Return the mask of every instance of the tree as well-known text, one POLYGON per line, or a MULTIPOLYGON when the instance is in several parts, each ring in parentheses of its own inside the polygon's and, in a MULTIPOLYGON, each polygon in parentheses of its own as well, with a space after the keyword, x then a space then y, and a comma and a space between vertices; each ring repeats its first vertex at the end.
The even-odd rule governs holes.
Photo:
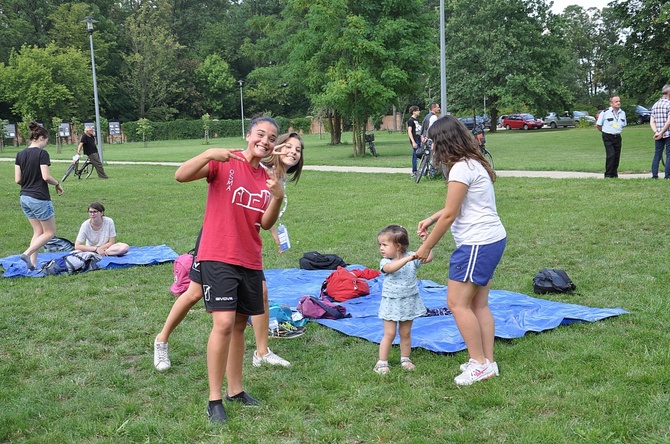
POLYGON ((612 3, 612 7, 603 9, 603 31, 601 37, 602 57, 599 61, 599 80, 609 92, 617 91, 620 87, 621 93, 643 104, 651 96, 657 96, 662 87, 670 78, 670 63, 667 59, 667 55, 670 50, 670 3, 662 0, 630 0, 632 1, 612 3))
POLYGON ((145 118, 140 118, 137 122, 137 131, 136 129, 137 135, 142 136, 143 144, 145 148, 148 146, 148 140, 151 136, 153 132, 153 128, 150 121, 145 118))
POLYGON ((288 29, 289 24, 304 23, 289 40, 292 76, 303 82, 314 105, 320 108, 333 110, 335 115, 340 114, 352 121, 354 155, 364 155, 365 147, 363 137, 369 117, 386 111, 391 103, 395 102, 398 96, 416 89, 416 80, 420 72, 420 61, 433 47, 425 42, 423 37, 427 22, 422 2, 418 0, 383 0, 376 2, 365 2, 341 0, 289 0, 284 13, 285 21, 283 29, 288 29))
POLYGON ((49 122, 52 115, 82 115, 87 108, 87 99, 92 88, 90 74, 81 67, 86 66, 87 58, 81 51, 73 48, 62 48, 50 43, 44 48, 25 46, 11 54, 8 66, 0 63, 0 95, 8 102, 12 104, 12 111, 20 116, 33 115, 40 121, 49 122))
POLYGON ((586 10, 577 5, 570 5, 556 19, 556 31, 566 44, 555 49, 558 51, 565 50, 568 62, 565 66, 569 69, 565 72, 565 77, 571 89, 578 101, 585 103, 592 97, 596 95, 598 88, 595 78, 596 58, 598 54, 598 44, 599 24, 601 20, 600 11, 596 8, 590 8, 586 10))
POLYGON ((197 88, 204 98, 203 102, 206 109, 215 113, 215 115, 222 116, 226 100, 231 89, 235 86, 236 82, 230 71, 229 65, 217 54, 210 54, 196 70, 196 76, 197 88))
POLYGON ((446 30, 447 42, 447 82, 449 90, 450 110, 475 110, 485 97, 491 109, 492 120, 496 121, 499 108, 504 106, 533 110, 547 110, 557 105, 572 102, 572 97, 564 79, 559 77, 566 62, 565 54, 554 49, 564 44, 558 36, 551 32, 546 5, 543 0, 494 0, 476 3, 468 0, 452 0, 448 5, 446 30))
POLYGON ((150 117, 155 120, 164 120, 174 115, 177 111, 176 106, 183 97, 182 72, 180 66, 179 53, 183 47, 178 43, 167 25, 170 12, 169 4, 165 0, 145 1, 137 13, 126 20, 126 25, 129 42, 129 53, 123 56, 127 66, 124 77, 124 86, 140 117, 150 117))

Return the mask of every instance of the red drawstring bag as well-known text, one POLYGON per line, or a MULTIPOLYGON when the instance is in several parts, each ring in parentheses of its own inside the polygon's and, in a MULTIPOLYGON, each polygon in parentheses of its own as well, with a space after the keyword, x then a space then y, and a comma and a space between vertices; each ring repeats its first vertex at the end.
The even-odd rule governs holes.
POLYGON ((321 293, 326 295, 339 302, 343 302, 347 300, 370 294, 369 286, 365 279, 359 277, 358 270, 350 271, 343 267, 338 267, 334 272, 330 274, 322 284, 321 293))

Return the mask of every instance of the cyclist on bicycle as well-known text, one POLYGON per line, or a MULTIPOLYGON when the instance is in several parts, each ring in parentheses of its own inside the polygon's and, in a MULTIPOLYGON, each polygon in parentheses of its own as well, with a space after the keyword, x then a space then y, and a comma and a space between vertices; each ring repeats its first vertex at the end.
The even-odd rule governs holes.
POLYGON ((80 155, 83 146, 84 152, 95 168, 99 178, 103 179, 107 179, 108 177, 105 172, 99 156, 95 141, 95 137, 93 135, 93 127, 87 125, 77 148, 77 155, 80 155))

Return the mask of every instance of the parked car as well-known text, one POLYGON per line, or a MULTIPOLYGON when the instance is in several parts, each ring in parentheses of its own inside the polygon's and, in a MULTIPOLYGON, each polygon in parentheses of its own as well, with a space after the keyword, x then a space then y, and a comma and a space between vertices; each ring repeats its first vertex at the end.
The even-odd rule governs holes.
POLYGON ((584 120, 588 122, 590 125, 594 125, 596 122, 596 118, 592 116, 591 117, 587 111, 575 111, 573 112, 574 120, 577 121, 584 120))
POLYGON ((501 115, 500 117, 499 115, 497 122, 497 126, 501 128, 503 127, 503 122, 507 115, 501 115))
POLYGON ((545 124, 552 128, 556 128, 560 126, 565 127, 571 126, 575 126, 575 122, 573 118, 567 110, 562 115, 558 115, 554 112, 550 112, 544 119, 545 124))
MULTIPOLYGON (((471 116, 466 116, 462 117, 459 117, 458 120, 459 120, 471 131, 474 127, 474 118, 471 116)), ((486 128, 490 128, 490 119, 486 118, 482 116, 477 116, 477 124, 483 124, 485 129, 486 128)))
POLYGON ((640 105, 636 105, 635 108, 635 112, 637 116, 636 123, 639 124, 647 123, 650 121, 651 115, 651 111, 645 107, 640 105))
POLYGON ((544 122, 540 119, 536 119, 532 114, 518 114, 508 115, 503 121, 503 125, 507 130, 514 129, 522 129, 526 130, 531 129, 539 129, 544 126, 544 122))

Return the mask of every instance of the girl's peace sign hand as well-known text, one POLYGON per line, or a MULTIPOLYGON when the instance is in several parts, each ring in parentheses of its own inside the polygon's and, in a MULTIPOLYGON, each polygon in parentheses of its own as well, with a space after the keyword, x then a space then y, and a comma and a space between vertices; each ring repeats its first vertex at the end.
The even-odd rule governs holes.
POLYGON ((286 143, 281 143, 283 144, 276 145, 273 150, 272 153, 272 155, 282 155, 286 154, 284 151, 284 149, 290 144, 286 143))
POLYGON ((209 150, 210 152, 210 159, 225 162, 231 159, 231 158, 240 161, 245 161, 245 159, 236 155, 231 154, 235 152, 240 152, 243 150, 235 149, 232 150, 223 148, 213 148, 209 150))
POLYGON ((268 170, 267 173, 269 177, 266 181, 266 185, 274 198, 280 200, 284 198, 284 190, 281 181, 277 179, 275 172, 272 170, 268 170))

